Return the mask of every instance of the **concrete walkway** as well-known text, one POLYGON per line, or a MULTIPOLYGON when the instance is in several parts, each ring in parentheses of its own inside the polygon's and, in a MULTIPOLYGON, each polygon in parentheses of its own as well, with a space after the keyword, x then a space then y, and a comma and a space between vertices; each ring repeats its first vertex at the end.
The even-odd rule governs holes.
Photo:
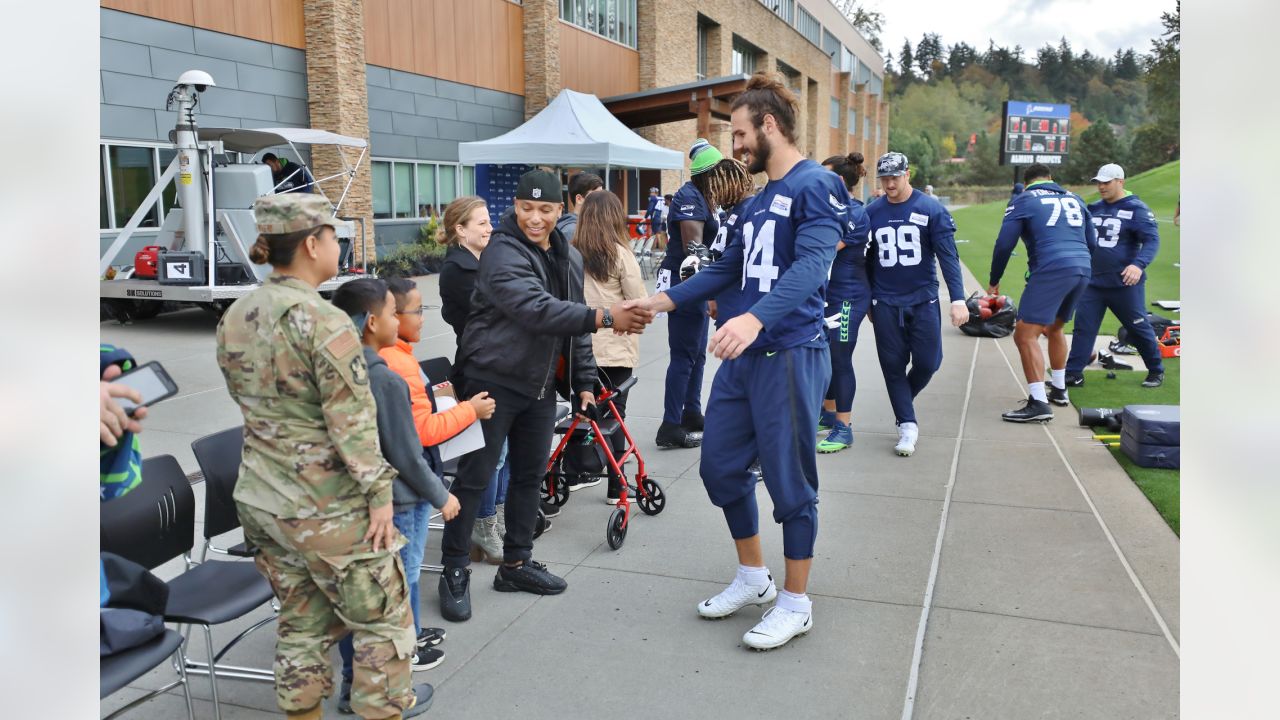
MULTIPOLYGON (((665 512, 652 518, 637 512, 624 547, 612 552, 605 542, 604 484, 574 494, 534 553, 570 582, 565 595, 548 598, 494 592, 491 566, 473 566, 473 620, 463 624, 442 623, 435 600, 437 575, 423 575, 423 610, 427 623, 448 626, 445 663, 414 678, 436 684, 437 698, 428 718, 870 718, 877 719, 1166 718, 1178 715, 1179 663, 1178 539, 1105 450, 1063 408, 1050 426, 1015 426, 998 417, 1026 396, 1012 340, 976 340, 944 328, 944 365, 917 403, 922 433, 915 456, 900 459, 891 452, 896 436, 869 325, 864 323, 854 361, 860 381, 854 411, 855 446, 839 454, 821 456, 821 523, 810 590, 815 609, 815 630, 780 650, 760 654, 743 649, 739 638, 760 616, 751 608, 718 623, 699 620, 693 605, 731 581, 737 561, 721 515, 707 499, 698 475, 699 450, 657 450, 652 441, 660 420, 667 354, 665 324, 661 319, 645 334, 628 423, 639 440, 650 472, 669 496, 665 512)), ((101 340, 128 347, 139 359, 162 361, 181 386, 180 396, 155 407, 142 440, 145 455, 172 453, 189 472, 197 469, 189 447, 192 439, 241 423, 214 361, 213 320, 197 310, 124 327, 104 323, 101 340)), ((270 684, 226 679, 219 685, 224 719, 278 717, 270 684)), ((419 358, 454 354, 453 336, 436 311, 429 311, 419 358)), ((274 633, 257 632, 230 655, 230 663, 270 666, 274 633)), ((184 714, 180 695, 172 693, 134 710, 130 718, 175 718, 184 714)), ((103 702, 104 713, 169 680, 164 667, 103 702)), ((767 562, 778 576, 783 569, 781 530, 766 517, 761 524, 767 562)), ((192 678, 198 717, 212 717, 207 680, 192 678)), ((426 302, 438 304, 436 277, 421 279, 426 302)), ((234 636, 248 621, 215 631, 215 639, 234 636)), ((426 557, 437 560, 439 532, 432 532, 426 557)), ((203 641, 193 640, 189 653, 198 659, 204 652, 203 641)), ((708 360, 707 391, 717 363, 708 360)), ((772 506, 760 485, 761 510, 772 506)))

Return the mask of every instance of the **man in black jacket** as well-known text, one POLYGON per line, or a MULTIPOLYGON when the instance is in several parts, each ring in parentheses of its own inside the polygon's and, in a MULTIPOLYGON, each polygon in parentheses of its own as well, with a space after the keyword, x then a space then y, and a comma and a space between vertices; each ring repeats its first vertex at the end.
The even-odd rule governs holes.
POLYGON ((582 257, 554 226, 564 206, 558 177, 540 169, 523 174, 516 189, 514 213, 502 219, 481 256, 471 306, 457 356, 459 375, 465 379, 465 394, 487 391, 497 404, 494 416, 481 422, 486 446, 461 458, 453 491, 462 505, 459 514, 445 526, 442 539, 442 576, 439 587, 442 616, 455 623, 471 617, 469 586, 469 554, 473 526, 484 489, 493 476, 504 439, 508 441, 511 476, 507 497, 504 560, 493 582, 496 590, 550 595, 562 593, 568 584, 531 558, 532 540, 539 502, 539 485, 545 473, 556 413, 555 398, 559 389, 583 411, 594 402, 594 389, 597 379, 590 334, 602 328, 622 333, 641 332, 654 316, 647 310, 624 308, 621 302, 608 309, 592 309, 584 303, 582 257))

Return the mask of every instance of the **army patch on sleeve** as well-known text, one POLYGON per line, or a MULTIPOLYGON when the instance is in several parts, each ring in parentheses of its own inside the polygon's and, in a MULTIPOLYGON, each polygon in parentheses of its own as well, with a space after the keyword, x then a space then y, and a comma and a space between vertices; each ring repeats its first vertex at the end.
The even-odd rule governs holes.
POLYGON ((359 358, 359 341, 353 332, 339 332, 332 337, 325 345, 325 351, 338 360, 344 360, 349 356, 354 354, 359 358))
POLYGON ((368 385, 368 369, 363 357, 358 354, 351 360, 350 367, 350 371, 353 382, 358 385, 368 385))

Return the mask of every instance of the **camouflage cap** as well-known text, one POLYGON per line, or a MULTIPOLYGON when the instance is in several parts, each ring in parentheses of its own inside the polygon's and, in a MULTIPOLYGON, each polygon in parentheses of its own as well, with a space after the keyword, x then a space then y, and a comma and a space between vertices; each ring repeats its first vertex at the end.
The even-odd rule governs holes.
POLYGON ((331 203, 322 195, 311 193, 281 193, 257 198, 254 204, 254 215, 258 233, 264 234, 287 234, 326 225, 334 227, 341 223, 334 218, 334 209, 331 203))
POLYGON ((888 152, 881 156, 877 162, 877 177, 900 176, 907 174, 909 170, 909 165, 907 157, 903 154, 899 152, 888 152))

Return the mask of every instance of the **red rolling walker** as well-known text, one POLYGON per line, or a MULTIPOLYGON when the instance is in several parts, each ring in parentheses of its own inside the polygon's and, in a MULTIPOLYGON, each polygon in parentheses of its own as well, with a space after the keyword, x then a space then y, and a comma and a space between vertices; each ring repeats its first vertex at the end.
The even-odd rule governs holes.
POLYGON ((636 503, 646 515, 660 514, 665 506, 665 496, 660 484, 646 476, 644 460, 612 399, 624 394, 637 382, 633 376, 613 389, 606 386, 597 393, 595 407, 586 418, 575 412, 556 426, 555 433, 564 435, 549 459, 542 494, 544 501, 560 507, 569 501, 569 478, 608 478, 610 474, 620 479, 618 504, 606 524, 606 538, 611 549, 617 550, 624 543, 629 526, 633 492, 636 503), (572 443, 597 446, 606 461, 601 470, 575 468, 566 463, 566 449, 572 443), (614 456, 609 437, 620 428, 626 440, 626 449, 620 455, 614 456), (623 471, 623 464, 632 457, 636 458, 637 466, 632 487, 623 471))

